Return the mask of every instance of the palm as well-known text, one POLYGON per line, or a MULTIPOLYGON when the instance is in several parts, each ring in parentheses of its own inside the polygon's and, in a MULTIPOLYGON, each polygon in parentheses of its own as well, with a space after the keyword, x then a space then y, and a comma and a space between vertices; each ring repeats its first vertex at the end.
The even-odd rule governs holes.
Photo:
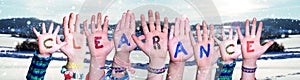
POLYGON ((166 53, 167 51, 167 35, 164 34, 166 33, 162 33, 159 31, 155 31, 151 32, 145 35, 146 39, 146 41, 144 45, 140 47, 142 48, 141 49, 146 53, 150 53, 145 55, 147 55, 153 57, 166 57, 166 54, 158 54, 160 55, 154 54, 150 54, 153 53, 166 53), (161 39, 160 40, 158 43, 160 44, 161 48, 162 49, 156 49, 152 46, 154 46, 153 43, 153 39, 151 39, 155 36, 157 36, 161 39))
POLYGON ((103 30, 102 31, 101 24, 101 15, 102 14, 98 13, 97 25, 98 31, 95 27, 95 18, 94 14, 92 17, 91 24, 91 31, 92 33, 89 32, 87 26, 87 21, 84 22, 84 31, 88 39, 88 46, 92 56, 99 57, 105 57, 110 53, 114 46, 113 47, 113 42, 108 40, 108 21, 107 16, 105 17, 104 22, 103 30))
POLYGON ((213 64, 213 60, 212 59, 214 55, 213 54, 214 50, 213 46, 214 42, 213 40, 210 40, 208 41, 199 42, 195 45, 193 45, 194 47, 196 61, 199 67, 206 66, 213 64), (201 52, 200 51, 200 46, 204 46, 202 47, 207 50, 209 49, 210 51, 209 50, 209 55, 210 56, 206 57, 206 54, 202 54, 202 59, 200 56, 201 52), (207 45, 210 44, 210 46, 207 45))
MULTIPOLYGON (((42 34, 38 37, 38 41, 39 49, 40 53, 52 53, 58 50, 55 49, 49 48, 48 48, 44 45, 48 43, 43 43, 48 39, 50 39, 55 40, 57 35, 46 33, 47 34, 42 34)), ((46 46, 53 46, 57 45, 56 42, 57 41, 52 41, 47 44, 50 44, 46 46)))
POLYGON ((190 27, 189 22, 187 18, 181 20, 181 22, 176 18, 175 22, 175 26, 172 26, 171 30, 170 32, 171 36, 168 43, 170 57, 171 61, 178 62, 186 61, 187 60, 193 56, 193 52, 191 43, 189 42, 191 41, 189 37, 191 37, 188 35, 190 31, 190 27), (181 42, 181 46, 182 45, 184 49, 179 49, 178 49, 180 44, 181 42), (182 51, 184 50, 188 53, 187 54, 182 51), (180 31, 183 30, 185 31, 180 31), (178 52, 179 50, 179 54, 178 52))

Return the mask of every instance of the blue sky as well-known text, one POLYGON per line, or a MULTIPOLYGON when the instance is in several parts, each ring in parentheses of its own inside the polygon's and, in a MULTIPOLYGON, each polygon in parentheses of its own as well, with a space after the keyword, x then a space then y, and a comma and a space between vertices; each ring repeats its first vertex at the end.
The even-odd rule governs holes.
POLYGON ((139 14, 147 14, 147 10, 150 9, 160 12, 162 18, 163 16, 168 17, 170 22, 174 22, 174 18, 179 16, 184 15, 190 19, 191 23, 196 23, 200 22, 204 19, 209 20, 208 23, 212 23, 216 24, 221 23, 235 21, 243 21, 246 19, 251 19, 255 17, 260 20, 266 18, 283 18, 300 19, 300 0, 211 0, 211 4, 202 1, 206 0, 0 0, 0 19, 22 17, 35 17, 44 20, 52 20, 56 22, 61 23, 64 16, 68 16, 70 12, 78 13, 82 15, 81 20, 86 19, 90 19, 90 14, 96 14, 99 10, 105 15, 109 15, 110 24, 115 24, 120 18, 123 12, 129 9, 135 13, 136 19, 140 20, 139 19, 139 14), (198 9, 194 6, 204 6, 206 5, 210 5, 216 8, 211 7, 207 8, 198 9), (210 20, 204 17, 211 17, 220 18, 221 22, 216 20, 214 18, 210 20), (205 12, 205 10, 216 10, 212 12, 205 12), (196 3, 194 4, 189 3, 189 1, 196 1, 196 3), (218 12, 218 15, 206 15, 209 14, 214 14, 218 12))

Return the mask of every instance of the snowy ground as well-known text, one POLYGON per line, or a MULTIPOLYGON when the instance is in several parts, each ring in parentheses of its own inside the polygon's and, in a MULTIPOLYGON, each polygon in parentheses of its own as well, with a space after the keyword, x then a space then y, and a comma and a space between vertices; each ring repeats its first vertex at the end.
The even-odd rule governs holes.
MULTIPOLYGON (((261 60, 257 61, 258 68, 256 74, 257 79, 265 79, 269 78, 275 80, 291 80, 300 79, 300 74, 299 76, 300 68, 300 58, 292 58, 292 59, 272 60, 261 60), (297 75, 292 75, 295 74, 297 75)), ((6 58, 0 58, 0 77, 1 79, 10 80, 20 80, 25 79, 31 59, 26 59, 6 58)), ((46 80, 60 80, 64 79, 63 75, 61 74, 60 73, 61 66, 66 64, 66 61, 57 61, 53 60, 50 64, 45 77, 46 80)), ((184 80, 195 80, 196 66, 186 66, 185 69, 184 76, 184 80)), ((139 69, 135 69, 137 73, 130 75, 132 80, 143 80, 146 78, 147 72, 146 70, 139 69)), ((241 74, 241 62, 237 62, 237 65, 234 72, 233 77, 234 80, 238 80, 240 78, 241 74)), ((89 65, 89 64, 85 64, 85 70, 87 73, 89 65)), ((142 55, 138 57, 141 59, 147 57, 142 55)), ((131 62, 139 62, 137 61, 131 60, 133 61, 131 62)))
MULTIPOLYGON (((283 80, 291 80, 300 79, 300 58, 288 58, 290 59, 265 60, 261 60, 257 61, 258 68, 256 74, 257 79, 262 79, 283 80)), ((0 57, 0 79, 3 80, 24 80, 28 70, 31 60, 31 58, 27 59, 23 59, 6 57, 0 57)), ((60 73, 61 66, 65 65, 67 61, 59 61, 53 60, 50 64, 45 77, 46 80, 60 80, 64 79, 63 75, 61 74, 60 73)), ((291 51, 300 51, 299 48, 293 48, 295 47, 299 47, 300 43, 294 43, 299 41, 300 39, 300 35, 295 35, 297 36, 291 36, 291 38, 282 39, 274 40, 277 41, 282 44, 287 48, 292 48, 287 50, 291 51)), ((22 43, 25 39, 19 38, 14 38, 7 35, 0 34, 0 38, 2 38, 0 41, 0 46, 13 47, 18 43, 22 43)), ((149 61, 145 54, 139 51, 133 51, 135 52, 131 53, 131 58, 130 58, 132 63, 138 63, 145 64, 149 61)), ((185 69, 184 76, 184 80, 195 80, 196 67, 195 65, 193 66, 186 66, 185 69)), ((130 76, 131 80, 143 80, 146 78, 147 72, 145 69, 136 69, 135 68, 136 72, 135 74, 130 74, 130 76)), ((239 80, 239 79, 241 75, 241 62, 237 62, 237 65, 233 74, 233 80, 239 80)), ((55 52, 54 57, 66 57, 61 53, 56 53, 55 52)), ((107 60, 112 60, 114 53, 112 53, 108 56, 107 60)), ((89 65, 87 62, 85 65, 85 73, 88 71, 89 65)), ((262 55, 265 56, 279 56, 282 54, 272 54, 270 55, 262 55)), ((4 49, 9 49, 7 48, 0 48, 1 50, 4 49)), ((86 55, 87 59, 90 55, 86 55)), ((168 60, 167 58, 166 63, 168 63, 169 59, 168 60)), ((23 54, 26 55, 33 55, 31 54, 23 54)), ((189 61, 193 60, 195 59, 189 59, 191 60, 189 61)), ((10 49, 8 50, 12 50, 14 49, 10 49)))

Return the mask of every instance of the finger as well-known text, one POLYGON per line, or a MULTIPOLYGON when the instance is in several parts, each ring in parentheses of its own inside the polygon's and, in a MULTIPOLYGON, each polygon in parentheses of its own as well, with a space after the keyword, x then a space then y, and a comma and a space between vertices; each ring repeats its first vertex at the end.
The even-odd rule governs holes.
POLYGON ((172 39, 173 39, 174 35, 175 26, 173 25, 172 24, 170 31, 169 40, 172 39))
POLYGON ((92 15, 91 22, 91 32, 94 33, 96 32, 95 23, 95 15, 92 15))
POLYGON ((80 33, 80 25, 79 18, 79 14, 76 15, 75 24, 75 32, 80 33))
POLYGON ((211 23, 210 26, 210 35, 209 40, 213 40, 214 36, 214 27, 211 23))
POLYGON ((131 36, 136 44, 137 44, 142 50, 144 45, 143 42, 139 39, 138 38, 135 34, 134 34, 131 35, 131 36))
POLYGON ((40 34, 33 26, 32 29, 35 35, 38 37, 40 36, 40 34))
POLYGON ((145 20, 145 18, 143 14, 141 16, 142 26, 144 34, 147 34, 149 32, 147 24, 145 20))
POLYGON ((58 35, 60 27, 58 24, 53 34, 56 35, 58 35))
POLYGON ((129 9, 126 14, 125 22, 125 26, 123 27, 129 28, 130 26, 129 27, 130 23, 131 13, 129 9))
POLYGON ((73 33, 74 31, 74 22, 73 24, 74 14, 72 12, 69 16, 68 29, 69 27, 70 33, 73 33))
POLYGON ((197 38, 198 42, 202 41, 202 37, 200 29, 200 24, 198 22, 196 26, 196 30, 197 38))
POLYGON ((225 34, 224 27, 221 31, 223 41, 227 40, 226 39, 226 35, 225 34))
POLYGON ((229 32, 228 39, 231 40, 232 40, 233 31, 231 27, 229 30, 229 32))
MULTIPOLYGON (((102 29, 101 25, 102 27, 102 14, 99 12, 97 15, 97 27, 98 31, 101 31, 102 29)), ((96 29, 95 28, 95 30, 96 30, 96 29)))
POLYGON ((236 59, 242 54, 240 49, 236 48, 237 49, 233 55, 234 58, 236 59))
POLYGON ((140 40, 144 40, 146 37, 143 35, 141 35, 137 38, 140 40))
POLYGON ((126 13, 123 13, 122 16, 120 24, 120 28, 118 29, 122 30, 123 26, 125 29, 124 25, 125 26, 126 17, 126 13))
POLYGON ((149 10, 148 13, 148 19, 149 23, 150 31, 151 32, 155 30, 154 21, 152 10, 149 10))
POLYGON ((185 23, 185 21, 182 16, 180 19, 179 28, 178 32, 179 30, 179 35, 184 35, 184 33, 185 29, 184 31, 185 23))
POLYGON ((220 40, 215 37, 214 36, 215 43, 216 41, 218 45, 219 44, 220 47, 221 41, 220 40))
POLYGON ((54 23, 52 22, 51 21, 50 26, 48 32, 48 33, 52 34, 53 30, 53 27, 54 23))
POLYGON ((253 18, 252 25, 251 36, 255 36, 256 28, 256 18, 253 18))
POLYGON ((69 33, 68 22, 66 17, 64 17, 63 20, 63 31, 64 35, 67 35, 69 33))
POLYGON ((66 45, 68 43, 64 42, 63 42, 59 44, 55 47, 50 50, 53 51, 52 53, 58 50, 62 47, 66 45))
POLYGON ((263 48, 263 53, 259 54, 262 55, 274 42, 272 39, 271 41, 268 41, 264 46, 263 44, 262 50, 263 48))
POLYGON ((187 18, 184 20, 186 21, 185 24, 185 33, 183 34, 187 35, 191 30, 189 22, 189 19, 187 18))
POLYGON ((177 17, 175 20, 175 27, 174 25, 175 29, 174 30, 175 36, 179 36, 180 32, 180 21, 177 17))
POLYGON ((86 19, 83 23, 84 31, 85 35, 88 36, 90 35, 90 31, 89 33, 87 25, 87 21, 86 19))
POLYGON ((121 24, 120 20, 119 20, 117 25, 115 31, 119 31, 120 30, 120 26, 121 24))
POLYGON ((249 20, 247 18, 245 28, 245 36, 248 37, 250 36, 249 31, 249 20))
POLYGON ((163 32, 167 34, 168 34, 168 27, 169 29, 168 22, 168 18, 166 16, 164 19, 164 23, 163 32))
POLYGON ((61 44, 63 42, 61 41, 59 36, 56 36, 56 40, 57 44, 61 44))
POLYGON ((208 40, 208 33, 207 26, 205 21, 202 22, 203 30, 203 40, 206 41, 208 40))
POLYGON ((238 39, 238 35, 236 31, 236 34, 234 36, 234 41, 237 41, 238 39))
POLYGON ((194 37, 192 31, 189 32, 189 37, 191 41, 191 44, 194 45, 196 44, 195 38, 194 37))
POLYGON ((108 25, 109 27, 108 23, 109 19, 108 21, 108 16, 105 16, 104 21, 104 25, 103 30, 104 32, 108 32, 108 25))
POLYGON ((256 36, 259 40, 261 36, 263 23, 261 22, 260 21, 259 25, 256 36))
POLYGON ((161 32, 161 27, 160 20, 160 16, 159 12, 156 11, 155 13, 156 23, 156 30, 161 32))
POLYGON ((133 33, 134 31, 135 33, 136 28, 136 24, 135 21, 136 23, 135 18, 135 16, 132 12, 131 16, 130 20, 131 18, 130 23, 130 27, 129 27, 133 33))
POLYGON ((239 37, 239 39, 243 39, 244 38, 240 30, 240 27, 238 25, 236 28, 237 33, 239 37))
POLYGON ((46 29, 44 21, 42 24, 42 32, 43 34, 46 33, 46 29))

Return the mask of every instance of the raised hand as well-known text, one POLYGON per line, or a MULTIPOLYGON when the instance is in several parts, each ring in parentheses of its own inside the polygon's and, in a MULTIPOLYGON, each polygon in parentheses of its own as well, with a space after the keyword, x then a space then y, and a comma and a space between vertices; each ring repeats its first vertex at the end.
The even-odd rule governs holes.
POLYGON ((90 64, 89 73, 88 79, 93 80, 98 80, 102 78, 104 76, 105 72, 103 69, 99 69, 100 67, 104 67, 106 58, 108 54, 112 51, 113 47, 114 47, 113 42, 108 40, 108 16, 105 16, 103 28, 101 26, 101 13, 98 13, 97 18, 97 23, 95 23, 95 15, 92 16, 91 21, 91 25, 90 23, 91 29, 91 34, 88 30, 88 29, 87 21, 84 21, 83 25, 84 27, 84 31, 88 39, 88 46, 91 53, 91 60, 90 64), (97 26, 97 30, 96 28, 95 26, 97 26))
POLYGON ((105 16, 104 22, 103 26, 104 25, 102 29, 101 25, 102 27, 101 20, 101 13, 98 13, 97 18, 97 23, 95 23, 95 15, 92 16, 91 21, 91 25, 90 23, 91 29, 91 34, 88 30, 88 28, 87 21, 84 21, 84 30, 86 37, 87 35, 88 41, 88 46, 91 53, 91 56, 94 57, 105 57, 110 53, 113 48, 114 47, 113 42, 108 40, 108 16, 105 16), (97 26, 97 30, 96 28, 97 26))
POLYGON ((176 62, 184 62, 190 58, 194 55, 193 52, 193 48, 191 42, 190 44, 191 40, 189 34, 191 29, 190 26, 188 18, 181 17, 183 18, 180 19, 176 18, 175 23, 175 27, 173 24, 171 27, 170 36, 168 44, 169 52, 171 61, 176 62))
POLYGON ((193 37, 192 33, 190 31, 190 36, 194 51, 194 54, 198 67, 204 68, 209 67, 211 67, 212 61, 213 63, 212 59, 214 55, 217 55, 213 53, 214 51, 214 39, 213 41, 214 33, 214 29, 213 25, 210 25, 210 35, 208 39, 208 33, 207 26, 204 20, 203 22, 202 22, 203 30, 203 36, 201 36, 202 34, 200 31, 200 24, 197 24, 196 27, 196 32, 198 41, 196 42, 193 37))
POLYGON ((190 27, 188 18, 182 17, 180 19, 176 18, 175 23, 175 27, 173 24, 171 27, 170 35, 168 45, 170 58, 169 67, 168 71, 167 80, 182 80, 183 76, 184 69, 185 63, 185 61, 192 57, 194 55, 193 53, 193 49, 190 38, 189 33, 191 29, 190 27))
POLYGON ((226 38, 224 30, 222 28, 222 38, 223 40, 221 41, 215 37, 214 38, 214 39, 217 43, 219 46, 220 51, 222 60, 225 64, 229 64, 231 63, 241 55, 241 51, 239 47, 237 45, 238 35, 236 34, 232 40, 233 35, 233 31, 231 27, 229 30, 229 33, 228 38, 226 38))
POLYGON ((163 32, 161 31, 160 18, 159 13, 155 11, 156 25, 154 25, 154 21, 153 14, 151 10, 149 10, 148 13, 149 22, 149 26, 150 30, 148 30, 148 27, 146 23, 145 18, 143 14, 141 15, 141 19, 142 23, 143 31, 145 35, 137 37, 138 36, 132 35, 132 36, 137 45, 141 48, 141 50, 150 58, 150 64, 151 63, 160 64, 160 65, 149 64, 149 66, 154 67, 158 67, 162 68, 164 66, 164 62, 166 58, 167 48, 168 36, 168 32, 167 30, 168 26, 168 22, 166 17, 164 20, 164 25, 163 32), (144 39, 146 39, 145 43, 142 42, 142 39, 146 38, 144 39), (155 61, 153 62, 151 62, 151 61, 155 61))
POLYGON ((257 32, 255 35, 256 29, 256 18, 254 18, 252 23, 252 27, 251 34, 249 32, 249 20, 246 20, 245 33, 245 37, 243 36, 239 27, 237 27, 237 31, 239 38, 241 42, 241 46, 242 50, 243 61, 251 61, 242 64, 246 64, 248 63, 250 65, 245 65, 245 67, 256 67, 256 60, 271 46, 274 42, 275 41, 270 41, 266 44, 263 46, 261 46, 260 41, 261 34, 262 30, 263 23, 261 21, 259 24, 257 31, 257 32))
POLYGON ((137 46, 133 40, 131 36, 132 35, 135 33, 136 26, 135 25, 135 17, 133 13, 129 10, 128 10, 126 14, 125 12, 122 16, 122 18, 118 23, 118 24, 114 33, 114 38, 113 36, 114 40, 115 48, 117 52, 127 52, 127 53, 133 50, 137 46))
POLYGON ((199 80, 209 80, 210 78, 210 74, 212 65, 216 62, 212 59, 218 54, 212 52, 214 52, 214 39, 213 41, 214 33, 214 29, 213 25, 210 25, 210 35, 208 39, 208 33, 207 26, 204 20, 202 23, 203 29, 203 33, 200 32, 200 24, 197 24, 196 27, 197 40, 199 40, 196 42, 193 37, 193 35, 190 31, 190 35, 191 41, 193 46, 194 54, 198 67, 197 75, 196 79, 199 80), (203 35, 203 36, 200 35, 204 34, 203 35))
MULTIPOLYGON (((85 37, 83 33, 80 33, 80 28, 79 17, 78 13, 76 16, 75 23, 74 25, 74 14, 72 13, 70 13, 69 19, 68 21, 66 17, 63 18, 64 40, 68 44, 64 46, 60 49, 68 58, 68 62, 83 63, 83 62, 85 55, 85 51, 83 49, 85 42, 85 37)), ((61 42, 58 36, 57 40, 59 44, 61 42)))
POLYGON ((50 27, 47 34, 46 30, 45 23, 42 23, 42 34, 41 34, 34 28, 32 28, 32 29, 37 37, 38 38, 39 54, 40 56, 47 57, 49 56, 54 52, 58 50, 63 46, 67 44, 65 43, 67 42, 57 43, 56 39, 58 35, 57 35, 59 31, 59 27, 60 28, 58 25, 53 33, 53 25, 55 24, 51 23, 50 26, 50 27))

